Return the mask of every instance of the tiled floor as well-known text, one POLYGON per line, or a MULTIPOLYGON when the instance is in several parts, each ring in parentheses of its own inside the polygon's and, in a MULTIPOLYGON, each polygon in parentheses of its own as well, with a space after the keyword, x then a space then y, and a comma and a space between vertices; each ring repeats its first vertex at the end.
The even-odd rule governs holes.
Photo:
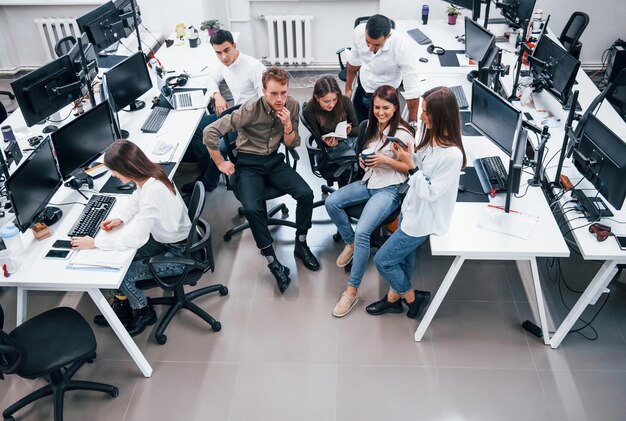
MULTIPOLYGON (((334 229, 323 209, 316 209, 308 241, 323 264, 320 272, 311 272, 293 260, 293 229, 274 229, 278 258, 292 270, 293 283, 282 297, 247 231, 224 244, 222 236, 228 227, 238 222, 236 198, 221 185, 207 196, 204 217, 212 224, 216 271, 203 277, 202 286, 219 281, 230 289, 228 297, 208 296, 197 302, 222 322, 223 330, 217 333, 191 314, 181 313, 167 329, 168 343, 158 346, 149 330, 135 339, 155 370, 151 379, 142 377, 111 330, 94 327, 99 345, 97 362, 80 369, 78 378, 108 381, 119 387, 121 393, 115 400, 97 393, 70 392, 66 398, 66 420, 212 420, 225 421, 254 420, 325 421, 402 420, 624 420, 626 416, 626 288, 622 282, 613 282, 610 300, 593 324, 600 337, 591 342, 576 334, 569 335, 558 350, 551 349, 521 328, 521 322, 534 316, 515 262, 466 262, 421 344, 412 341, 417 322, 400 315, 368 316, 364 306, 383 295, 387 287, 371 264, 364 278, 360 301, 352 313, 340 320, 330 314, 347 277, 333 262, 342 247, 331 240, 334 229)), ((413 286, 436 291, 453 259, 432 256, 426 243, 418 252, 413 286)), ((97 311, 88 296, 39 292, 30 293, 29 316, 62 304, 74 306, 90 321, 97 311)), ((582 261, 574 255, 563 264, 569 286, 583 289, 598 268, 598 263, 582 261)), ((43 383, 10 376, 0 383, 0 409, 5 407, 43 383)), ((558 323, 566 312, 559 295, 558 285, 549 280, 542 260, 543 285, 551 317, 558 323)), ((51 419, 51 401, 45 399, 18 414, 18 421, 51 419)), ((7 316, 5 330, 15 325, 15 289, 0 289, 0 301, 7 316)), ((319 195, 320 180, 312 176, 303 146, 299 170, 319 195)), ((295 80, 292 95, 302 102, 311 94, 310 80, 295 80)), ((578 296, 568 292, 565 300, 570 306, 578 296)), ((588 320, 598 308, 593 306, 585 315, 588 320)), ((293 217, 294 202, 287 200, 293 217)), ((182 182, 194 177, 189 174, 178 181, 182 182)))

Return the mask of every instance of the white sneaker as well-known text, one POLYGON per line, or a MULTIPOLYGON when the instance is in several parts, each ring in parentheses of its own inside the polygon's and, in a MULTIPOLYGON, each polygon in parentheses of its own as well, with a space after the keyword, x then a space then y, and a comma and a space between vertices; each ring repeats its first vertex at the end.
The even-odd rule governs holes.
POLYGON ((341 253, 338 257, 336 261, 337 266, 340 267, 344 267, 348 265, 352 260, 354 252, 354 243, 351 243, 346 245, 341 253))
POLYGON ((346 291, 344 291, 339 301, 336 305, 333 311, 333 315, 336 317, 342 317, 348 314, 352 309, 358 301, 358 297, 349 295, 346 291))

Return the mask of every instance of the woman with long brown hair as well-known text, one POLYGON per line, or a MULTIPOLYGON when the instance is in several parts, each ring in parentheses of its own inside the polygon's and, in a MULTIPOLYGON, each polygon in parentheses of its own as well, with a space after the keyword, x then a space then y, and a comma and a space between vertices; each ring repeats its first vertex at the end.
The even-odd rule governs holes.
MULTIPOLYGON (((107 150, 104 157, 104 162, 114 176, 124 183, 134 182, 137 188, 123 208, 116 212, 117 218, 104 220, 101 224, 102 232, 95 239, 91 237, 72 237, 71 242, 73 249, 85 249, 96 248, 104 250, 114 250, 137 249, 137 252, 122 282, 120 289, 128 299, 133 312, 133 317, 126 327, 131 336, 139 335, 147 326, 156 323, 156 313, 148 303, 144 293, 136 287, 135 283, 140 280, 152 279, 152 275, 146 262, 151 257, 167 253, 183 258, 185 245, 191 226, 186 207, 174 186, 160 166, 150 161, 141 149, 133 143, 126 140, 117 140, 107 150), (108 232, 122 231, 114 234, 108 232)), ((184 269, 182 265, 170 264, 159 264, 154 266, 157 273, 161 276, 171 276, 181 274, 184 269)))
POLYGON ((403 313, 403 300, 408 306, 408 318, 419 318, 429 302, 431 294, 426 291, 412 290, 411 283, 416 249, 431 235, 443 235, 448 229, 456 201, 457 191, 461 169, 467 164, 461 136, 459 108, 454 94, 447 87, 438 87, 426 92, 423 97, 421 119, 426 129, 415 153, 409 148, 404 149, 394 143, 394 150, 398 160, 410 167, 409 189, 402 205, 401 221, 398 228, 394 233, 377 252, 374 261, 380 273, 390 285, 389 293, 380 300, 369 305, 365 310, 370 314, 403 313))
POLYGON ((344 249, 337 259, 337 266, 344 267, 352 261, 351 273, 347 283, 347 287, 333 311, 334 316, 343 317, 353 308, 357 301, 357 293, 369 259, 371 233, 398 207, 400 200, 399 187, 406 179, 410 166, 405 162, 399 161, 392 147, 393 143, 389 138, 394 137, 412 149, 415 143, 413 128, 400 117, 399 97, 394 87, 384 85, 374 91, 370 105, 368 125, 365 136, 359 142, 357 152, 368 151, 367 158, 360 158, 360 166, 365 172, 362 180, 354 182, 340 188, 326 199, 325 206, 330 217, 337 227, 345 245, 344 249), (354 231, 345 209, 360 204, 365 204, 354 231))

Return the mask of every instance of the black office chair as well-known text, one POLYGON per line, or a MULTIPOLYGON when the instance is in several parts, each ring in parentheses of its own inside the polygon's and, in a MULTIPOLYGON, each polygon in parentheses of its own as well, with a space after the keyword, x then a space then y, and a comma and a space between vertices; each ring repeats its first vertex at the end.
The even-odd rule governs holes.
POLYGON ((3 313, 0 305, 0 379, 4 379, 4 374, 16 374, 21 377, 29 379, 44 378, 48 384, 27 395, 4 410, 3 415, 5 421, 14 421, 13 414, 24 407, 45 396, 54 395, 54 421, 62 421, 63 413, 64 393, 74 390, 84 390, 104 392, 115 398, 120 394, 118 388, 107 384, 71 379, 85 362, 93 362, 96 356, 96 340, 91 328, 84 318, 75 310, 67 307, 54 308, 30 319, 7 334, 3 329, 3 313))
MULTIPOLYGON (((294 222, 283 219, 273 218, 280 211, 284 217, 288 216, 289 211, 285 203, 280 203, 269 210, 265 209, 267 214, 267 226, 286 226, 296 229, 299 227, 294 222)), ((235 164, 237 159, 237 154, 235 132, 229 132, 224 135, 225 142, 227 149, 229 160, 235 164)), ((225 242, 229 242, 233 236, 251 227, 247 221, 228 230, 223 237, 225 242)), ((295 170, 299 159, 299 155, 295 149, 285 147, 286 151, 285 155, 286 161, 295 170), (293 158, 293 165, 290 163, 293 158)), ((275 199, 284 195, 285 193, 279 191, 269 185, 265 185, 264 196, 265 201, 275 199)), ((226 184, 227 190, 231 190, 237 198, 237 181, 238 175, 236 173, 226 178, 226 184)), ((220 116, 220 118, 231 113, 240 107, 239 104, 224 111, 220 116)), ((238 216, 245 217, 245 212, 243 207, 238 207, 238 216)))
MULTIPOLYGON (((0 123, 4 121, 8 117, 8 113, 6 109, 6 108, 2 102, 0 102, 0 123)), ((16 96, 12 93, 7 91, 0 91, 0 95, 4 95, 9 97, 9 99, 14 100, 16 96)))
POLYGON ((589 17, 585 12, 575 11, 571 16, 565 26, 559 38, 565 49, 576 58, 579 59, 582 47, 582 43, 578 40, 589 23, 589 17))
POLYGON ((200 217, 205 203, 205 190, 202 182, 196 181, 188 207, 188 214, 192 224, 185 248, 185 257, 167 256, 158 256, 150 258, 149 265, 154 279, 137 282, 137 286, 142 289, 147 289, 157 287, 169 292, 173 292, 172 296, 153 298, 148 299, 150 304, 171 306, 161 320, 155 333, 155 339, 160 344, 166 344, 167 337, 164 333, 167 327, 177 312, 184 308, 195 314, 208 323, 214 331, 221 331, 221 323, 193 302, 195 299, 210 293, 217 292, 222 296, 228 295, 228 288, 220 284, 208 286, 185 293, 184 289, 185 285, 195 286, 206 271, 214 269, 214 260, 211 242, 211 230, 209 224, 200 217), (159 276, 152 265, 164 263, 184 265, 184 271, 181 275, 165 277, 159 276))

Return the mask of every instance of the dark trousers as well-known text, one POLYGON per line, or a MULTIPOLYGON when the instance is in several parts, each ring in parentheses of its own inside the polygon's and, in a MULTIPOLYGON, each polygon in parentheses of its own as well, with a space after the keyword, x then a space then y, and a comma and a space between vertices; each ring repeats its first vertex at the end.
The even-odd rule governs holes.
MULTIPOLYGON (((191 147, 196 159, 199 171, 201 175, 200 179, 203 183, 206 189, 214 189, 217 185, 220 176, 220 172, 210 156, 206 146, 203 142, 203 130, 209 125, 217 120, 218 116, 215 114, 211 114, 203 116, 203 117, 195 131, 191 141, 191 147)), ((220 150, 223 156, 225 155, 221 144, 224 140, 220 140, 220 150)))
POLYGON ((355 110, 358 122, 360 123, 363 121, 368 119, 369 115, 369 111, 371 99, 371 94, 367 94, 363 89, 360 83, 358 83, 356 89, 353 100, 353 103, 355 110))
POLYGON ((239 152, 237 160, 235 173, 237 177, 237 195, 242 204, 257 246, 260 249, 271 246, 273 239, 267 225, 267 218, 264 194, 266 188, 270 186, 284 194, 288 194, 297 201, 296 216, 296 223, 298 227, 298 233, 305 233, 311 226, 313 203, 313 192, 304 179, 289 165, 285 162, 283 153, 274 153, 268 156, 249 154, 239 152))

